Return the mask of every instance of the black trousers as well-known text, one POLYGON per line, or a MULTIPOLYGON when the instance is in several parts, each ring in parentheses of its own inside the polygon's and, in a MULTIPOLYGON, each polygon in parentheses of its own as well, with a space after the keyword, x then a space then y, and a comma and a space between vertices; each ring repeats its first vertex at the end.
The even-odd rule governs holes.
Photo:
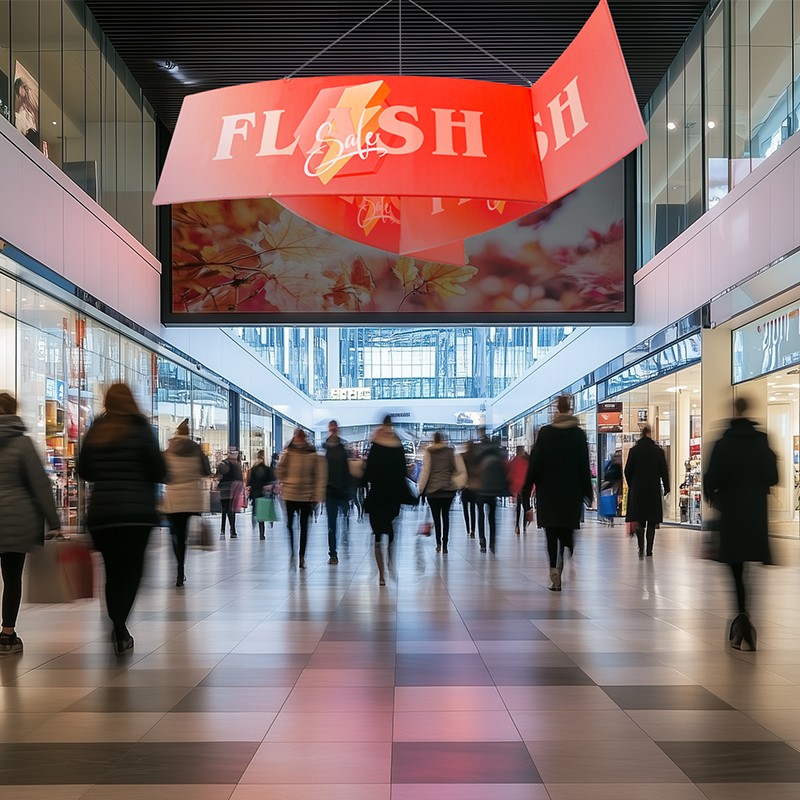
POLYGON ((449 538, 449 518, 453 497, 428 497, 428 503, 432 513, 437 546, 447 547, 449 538))
POLYGON ((746 595, 744 579, 744 562, 735 562, 729 564, 733 575, 738 609, 739 613, 746 613, 746 595))
POLYGON ((574 552, 574 530, 567 527, 546 527, 545 530, 548 556, 550 568, 556 568, 559 563, 559 556, 563 561, 563 556, 564 550, 568 549, 574 552))
POLYGON ((2 574, 3 585, 2 602, 2 627, 11 628, 15 627, 21 602, 22 588, 22 576, 26 553, 4 552, 0 554, 0 567, 2 574))
POLYGON ((489 546, 494 549, 496 534, 496 504, 497 498, 493 496, 481 495, 476 495, 479 539, 481 548, 486 546, 486 526, 488 521, 489 537, 489 546))
POLYGON ((95 546, 101 554, 104 562, 106 575, 105 590, 106 609, 116 634, 123 636, 127 630, 126 624, 137 594, 143 573, 145 553, 151 530, 150 526, 130 526, 90 531, 95 546))
POLYGON ((636 533, 639 551, 643 551, 646 547, 646 555, 652 555, 655 536, 657 528, 657 524, 652 522, 638 523, 636 529, 636 533))
POLYGON ((308 527, 309 519, 313 508, 315 504, 310 502, 300 501, 292 501, 286 500, 287 527, 290 543, 291 552, 294 554, 294 518, 295 514, 299 514, 300 524, 299 549, 299 558, 304 558, 307 543, 308 527))
POLYGON ((465 488, 461 492, 461 500, 466 529, 468 534, 474 535, 476 528, 476 504, 474 499, 474 495, 470 490, 465 488))
POLYGON ((168 515, 173 548, 177 563, 177 576, 179 580, 185 578, 185 561, 187 545, 187 539, 188 525, 190 518, 195 515, 187 511, 168 515))
POLYGON ((235 525, 236 521, 236 510, 232 506, 232 498, 221 499, 220 504, 222 509, 221 522, 221 534, 225 534, 226 524, 226 519, 230 522, 230 534, 236 534, 236 529, 235 525))

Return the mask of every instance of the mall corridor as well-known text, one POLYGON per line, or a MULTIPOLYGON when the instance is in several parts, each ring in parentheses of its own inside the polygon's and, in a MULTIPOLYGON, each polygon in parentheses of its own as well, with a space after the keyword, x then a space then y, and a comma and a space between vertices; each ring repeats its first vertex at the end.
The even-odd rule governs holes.
MULTIPOLYGON (((547 591, 543 536, 535 527, 515 537, 510 509, 501 509, 497 553, 480 554, 477 539, 467 539, 456 507, 449 555, 436 554, 433 539, 417 535, 423 511, 404 510, 385 587, 379 588, 367 523, 353 522, 336 566, 327 565, 324 514, 310 531, 306 571, 290 567, 288 545, 280 522, 260 542, 242 517, 240 539, 189 556, 185 590, 172 587, 172 557, 166 533, 154 533, 146 581, 134 612, 135 653, 125 660, 112 656, 99 600, 22 608, 19 630, 25 641, 25 655, 0 659, 0 778, 3 800, 170 798, 174 800, 409 800, 413 798, 523 800, 728 800, 800 797, 800 625, 796 547, 783 554, 783 566, 754 570, 754 619, 760 636, 758 653, 735 652, 725 640, 732 601, 726 569, 697 557, 698 531, 664 528, 657 538, 655 556, 640 561, 621 524, 611 529, 589 522, 581 534, 560 595, 547 591)), ((789 541, 775 540, 776 551, 789 550, 789 541)))

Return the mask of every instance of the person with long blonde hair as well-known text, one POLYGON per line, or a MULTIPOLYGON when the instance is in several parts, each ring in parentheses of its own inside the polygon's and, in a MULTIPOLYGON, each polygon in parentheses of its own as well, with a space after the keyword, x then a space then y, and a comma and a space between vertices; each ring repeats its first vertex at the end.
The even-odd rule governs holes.
POLYGON ((79 476, 92 484, 88 505, 86 521, 89 532, 104 561, 106 576, 105 589, 106 609, 113 626, 111 641, 118 656, 133 649, 134 641, 127 627, 127 621, 135 600, 143 573, 145 553, 151 529, 158 524, 156 489, 158 484, 166 481, 167 467, 150 424, 139 409, 129 387, 123 383, 115 383, 105 394, 105 412, 96 419, 87 433, 78 457, 79 476))

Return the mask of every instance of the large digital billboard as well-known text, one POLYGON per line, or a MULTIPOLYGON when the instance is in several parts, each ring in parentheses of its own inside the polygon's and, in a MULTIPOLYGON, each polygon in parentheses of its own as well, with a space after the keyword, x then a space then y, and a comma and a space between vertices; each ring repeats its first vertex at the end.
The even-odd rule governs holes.
POLYGON ((627 323, 632 321, 632 291, 626 261, 625 193, 626 167, 623 161, 561 199, 511 223, 465 240, 465 264, 448 264, 392 254, 344 238, 309 223, 271 199, 224 200, 176 204, 171 211, 171 263, 165 265, 165 323, 172 324, 213 323, 227 325, 284 324, 534 324, 627 323))

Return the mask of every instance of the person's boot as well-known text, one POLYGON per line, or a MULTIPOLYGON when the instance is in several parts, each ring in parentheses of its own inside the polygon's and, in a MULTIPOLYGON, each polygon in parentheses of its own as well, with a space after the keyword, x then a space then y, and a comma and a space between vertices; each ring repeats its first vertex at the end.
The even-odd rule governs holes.
POLYGON ((376 543, 374 548, 376 564, 377 564, 379 575, 379 586, 385 586, 384 562, 382 549, 380 544, 376 543))
POLYGON ((550 568, 549 575, 551 584, 548 588, 552 591, 561 591, 561 571, 557 568, 550 568))

